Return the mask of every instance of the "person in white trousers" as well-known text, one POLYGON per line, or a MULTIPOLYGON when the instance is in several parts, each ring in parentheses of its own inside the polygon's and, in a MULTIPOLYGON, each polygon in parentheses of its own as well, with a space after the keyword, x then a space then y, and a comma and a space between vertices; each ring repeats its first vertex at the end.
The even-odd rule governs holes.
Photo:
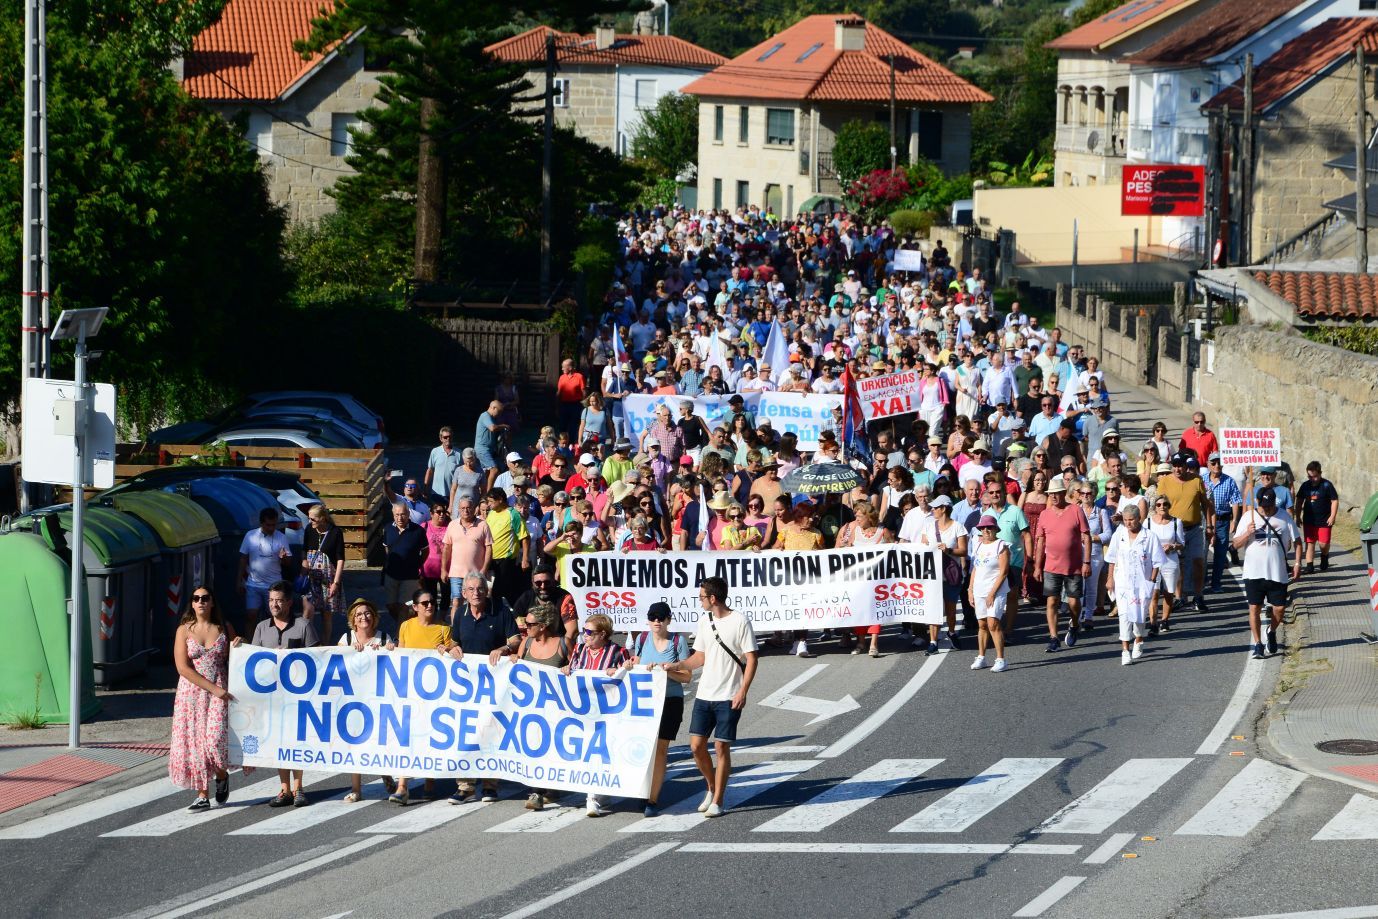
POLYGON ((1144 525, 1138 509, 1135 505, 1125 505, 1121 510, 1123 525, 1116 530, 1105 552, 1107 571, 1106 589, 1115 599, 1119 625, 1119 637, 1122 644, 1121 664, 1126 666, 1142 656, 1149 612, 1160 568, 1167 560, 1159 539, 1144 525))

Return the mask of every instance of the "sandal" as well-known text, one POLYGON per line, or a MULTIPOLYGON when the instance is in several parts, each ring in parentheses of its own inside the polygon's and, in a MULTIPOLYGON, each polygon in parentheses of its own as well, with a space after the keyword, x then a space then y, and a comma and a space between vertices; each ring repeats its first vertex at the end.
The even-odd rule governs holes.
POLYGON ((361 793, 351 792, 343 798, 345 803, 358 803, 362 798, 361 793))
POLYGON ((268 801, 268 806, 272 808, 279 808, 289 806, 293 804, 293 796, 291 792, 287 790, 282 790, 273 798, 268 801))

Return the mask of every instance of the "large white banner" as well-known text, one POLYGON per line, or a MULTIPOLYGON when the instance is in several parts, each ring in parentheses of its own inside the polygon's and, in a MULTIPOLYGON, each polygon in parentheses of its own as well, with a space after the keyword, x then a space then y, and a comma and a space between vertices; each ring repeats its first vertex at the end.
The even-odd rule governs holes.
POLYGON ((865 420, 886 419, 917 412, 920 374, 917 370, 905 370, 893 373, 857 379, 857 390, 865 420))
MULTIPOLYGON (((819 435, 826 428, 835 426, 831 408, 841 405, 842 395, 833 395, 767 392, 742 393, 745 411, 754 416, 756 423, 769 418, 773 428, 780 433, 794 433, 798 439, 798 449, 811 452, 819 447, 819 435)), ((672 409, 672 418, 679 420, 678 403, 689 397, 673 395, 654 396, 637 394, 627 396, 624 401, 629 437, 635 441, 645 429, 654 423, 654 411, 663 403, 672 409)), ((700 396, 693 398, 695 414, 704 419, 710 427, 728 424, 731 416, 730 396, 700 396)))
POLYGON ((909 622, 940 624, 944 621, 938 552, 905 543, 875 547, 810 551, 643 553, 602 552, 567 555, 561 562, 562 584, 574 597, 583 619, 598 612, 610 616, 617 630, 643 631, 649 628, 644 616, 651 603, 664 600, 672 610, 671 631, 696 632, 702 612, 697 589, 705 577, 723 576, 729 585, 728 605, 751 619, 757 631, 835 628, 909 622))
POLYGON ((649 793, 651 765, 665 693, 664 671, 626 670, 613 677, 591 671, 564 675, 554 668, 523 662, 488 665, 486 658, 471 657, 461 661, 428 649, 361 653, 336 649, 275 650, 243 646, 231 649, 228 688, 234 698, 230 708, 230 760, 243 765, 421 777, 473 777, 511 780, 534 787, 644 797, 649 793))

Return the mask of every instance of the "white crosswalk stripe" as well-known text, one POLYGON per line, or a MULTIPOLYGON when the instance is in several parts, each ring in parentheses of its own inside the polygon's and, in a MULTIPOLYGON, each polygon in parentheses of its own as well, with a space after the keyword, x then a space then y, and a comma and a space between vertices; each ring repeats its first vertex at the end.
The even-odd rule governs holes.
POLYGON ((890 759, 884 760, 830 787, 807 802, 797 806, 755 828, 754 832, 819 832, 940 764, 942 759, 890 759))
POLYGON ((316 801, 305 807, 287 809, 269 818, 231 832, 226 835, 244 836, 291 835, 345 816, 369 805, 378 803, 378 798, 365 798, 359 802, 349 803, 342 800, 347 792, 341 792, 329 798, 316 801))
POLYGON ((1134 809, 1191 762, 1189 758, 1151 758, 1128 760, 1090 790, 1060 810, 1032 831, 1036 833, 1102 833, 1134 809))
POLYGON ((489 828, 486 832, 501 833, 552 833, 585 819, 583 807, 563 806, 554 807, 548 806, 540 811, 526 812, 513 819, 489 828))
POLYGON ((244 787, 226 806, 201 812, 189 812, 185 807, 103 834, 107 838, 166 836, 241 812, 247 808, 264 803, 277 794, 280 788, 279 780, 275 776, 244 787))
POLYGON ((1007 758, 1001 760, 920 812, 892 828, 890 832, 918 832, 951 833, 961 832, 1014 797, 1064 760, 1060 758, 1007 758))
POLYGON ((1312 839, 1317 840, 1345 840, 1378 839, 1378 799, 1355 793, 1347 803, 1312 839))
POLYGON ((1306 778, 1304 773, 1255 758, 1238 773, 1203 807, 1176 831, 1174 835, 1199 835, 1237 837, 1245 836, 1263 820, 1277 810, 1306 778))
MULTIPOLYGON (((730 810, 819 764, 822 760, 804 760, 772 761, 756 765, 733 775, 725 794, 724 802, 730 810)), ((686 798, 656 817, 646 819, 622 828, 620 832, 638 833, 649 832, 682 832, 704 824, 705 818, 696 810, 704 797, 697 783, 693 783, 697 789, 686 798)))
POLYGON ((165 776, 156 780, 0 830, 0 840, 29 839, 41 838, 105 818, 186 791, 172 784, 165 776))
POLYGON ((454 806, 447 801, 436 801, 417 806, 410 806, 395 816, 356 832, 367 834, 415 834, 425 832, 462 818, 488 806, 494 802, 473 801, 454 806))

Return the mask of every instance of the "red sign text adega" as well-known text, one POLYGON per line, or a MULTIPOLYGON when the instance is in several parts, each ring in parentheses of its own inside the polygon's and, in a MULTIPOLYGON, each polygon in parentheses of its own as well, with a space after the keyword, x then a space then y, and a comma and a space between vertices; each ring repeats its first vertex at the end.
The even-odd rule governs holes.
POLYGON ((1204 213, 1205 175, 1204 166, 1172 165, 1124 165, 1122 172, 1122 216, 1200 216, 1204 213))

